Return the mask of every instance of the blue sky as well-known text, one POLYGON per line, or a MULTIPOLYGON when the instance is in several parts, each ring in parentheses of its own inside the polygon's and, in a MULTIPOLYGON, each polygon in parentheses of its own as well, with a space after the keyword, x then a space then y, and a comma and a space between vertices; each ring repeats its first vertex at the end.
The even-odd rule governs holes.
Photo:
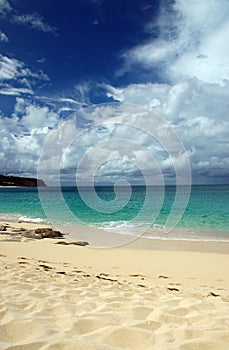
POLYGON ((123 1, 112 0, 106 1, 76 0, 68 0, 66 4, 61 1, 56 1, 54 5, 52 0, 42 1, 37 0, 33 1, 24 0, 11 3, 12 9, 9 13, 1 18, 2 22, 1 31, 7 35, 8 41, 1 41, 1 51, 3 55, 8 55, 16 58, 38 74, 41 69, 50 79, 44 84, 37 81, 36 93, 53 96, 62 93, 64 95, 78 84, 93 83, 105 83, 123 85, 143 80, 134 72, 128 72, 123 76, 118 76, 117 71, 123 62, 122 56, 126 50, 147 39, 150 35, 142 29, 142 24, 150 20, 158 6, 157 1, 150 5, 148 1, 133 1, 129 0, 123 1))
MULTIPOLYGON (((94 104, 115 102, 137 104, 163 117, 178 134, 185 147, 191 163, 194 183, 229 183, 229 154, 228 150, 229 130, 229 49, 226 44, 229 34, 229 2, 225 0, 182 0, 70 0, 66 1, 40 0, 0 0, 0 165, 0 172, 13 174, 36 175, 41 150, 50 130, 55 129, 61 121, 83 107, 89 107, 94 104)), ((100 170, 101 178, 113 181, 127 172, 129 177, 136 181, 136 168, 129 165, 134 163, 133 152, 126 151, 126 157, 118 153, 119 160, 107 162, 100 170)), ((152 149, 152 140, 143 146, 154 154, 164 174, 169 174, 169 155, 159 150, 157 156, 152 149)), ((84 148, 85 152, 96 145, 92 141, 84 148)), ((72 160, 76 168, 79 158, 72 160)))

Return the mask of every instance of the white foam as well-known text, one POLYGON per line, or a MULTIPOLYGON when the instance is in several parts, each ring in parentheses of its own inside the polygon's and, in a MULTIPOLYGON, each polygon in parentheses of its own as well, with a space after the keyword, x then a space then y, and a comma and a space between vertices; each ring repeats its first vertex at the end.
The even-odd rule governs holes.
POLYGON ((168 234, 164 233, 164 225, 155 224, 150 228, 146 225, 144 231, 144 224, 140 225, 135 225, 131 224, 127 221, 111 221, 113 222, 108 222, 101 226, 99 228, 105 231, 118 233, 138 237, 143 236, 146 238, 152 239, 167 240, 197 241, 204 242, 202 241, 211 242, 229 242, 229 231, 219 231, 220 234, 218 238, 217 235, 213 234, 215 230, 209 233, 207 229, 204 235, 204 231, 199 229, 181 228, 176 228, 168 234))
POLYGON ((0 213, 0 221, 18 222, 36 223, 46 223, 49 221, 38 217, 36 218, 23 215, 9 214, 0 213))
POLYGON ((19 218, 18 216, 18 221, 24 222, 39 223, 48 222, 44 220, 45 219, 39 218, 33 218, 26 216, 20 216, 19 218))

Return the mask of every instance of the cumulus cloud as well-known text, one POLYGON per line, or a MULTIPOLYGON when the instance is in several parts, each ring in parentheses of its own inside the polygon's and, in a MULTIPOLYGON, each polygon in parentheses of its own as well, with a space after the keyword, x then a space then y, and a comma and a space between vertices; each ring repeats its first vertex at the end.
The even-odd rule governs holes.
POLYGON ((204 115, 216 120, 228 119, 228 109, 229 87, 228 83, 223 86, 216 84, 208 84, 196 79, 190 79, 171 84, 148 83, 144 84, 131 84, 123 88, 116 88, 106 84, 107 96, 112 98, 117 101, 136 104, 144 106, 161 114, 169 120, 178 120, 183 118, 187 119, 195 117, 195 116, 204 115))
MULTIPOLYGON (((147 70, 150 77, 155 77, 155 72, 164 83, 153 83, 130 84, 122 88, 106 85, 107 96, 116 101, 131 103, 144 106, 158 113, 171 123, 171 126, 175 129, 185 146, 191 160, 194 181, 199 182, 228 182, 229 170, 228 164, 229 128, 228 114, 229 86, 229 47, 225 44, 229 35, 229 2, 225 0, 185 1, 181 0, 169 1, 161 1, 161 7, 157 20, 146 24, 143 30, 152 35, 151 39, 128 50, 124 53, 125 64, 119 72, 124 73, 135 68, 147 70)), ((164 170, 172 160, 166 157, 159 162, 164 170)))
POLYGON ((6 117, 0 117, 0 152, 1 172, 5 173, 31 175, 36 175, 37 168, 40 152, 45 142, 45 138, 48 134, 50 129, 58 124, 59 119, 59 115, 46 107, 41 108, 30 103, 22 98, 17 98, 14 113, 10 118, 6 117))
MULTIPOLYGON (((99 179, 115 179, 123 176, 135 180, 140 179, 142 170, 148 176, 160 177, 160 169, 167 178, 174 182, 174 171, 172 163, 181 169, 185 160, 185 152, 173 152, 173 141, 159 124, 154 124, 159 136, 168 141, 171 150, 171 154, 164 149, 162 144, 152 139, 147 133, 141 131, 141 125, 145 128, 152 123, 144 112, 138 113, 139 128, 132 129, 124 124, 127 119, 131 120, 138 109, 137 105, 143 106, 157 113, 169 122, 185 146, 191 162, 194 182, 210 183, 228 181, 229 167, 228 147, 229 133, 228 111, 229 107, 229 68, 228 64, 229 50, 226 44, 229 33, 229 4, 227 0, 195 0, 187 1, 178 0, 174 1, 161 1, 161 9, 157 22, 147 23, 143 29, 152 35, 152 39, 128 50, 124 54, 126 70, 132 70, 137 65, 149 71, 153 77, 156 69, 163 83, 152 83, 130 84, 121 88, 108 85, 103 86, 109 98, 124 103, 121 114, 114 116, 112 120, 116 125, 109 123, 112 106, 98 106, 90 111, 90 119, 86 111, 80 113, 81 133, 77 133, 74 117, 62 126, 58 125, 62 117, 81 107, 90 104, 90 95, 93 83, 87 83, 76 86, 70 97, 49 98, 40 96, 41 107, 35 95, 37 106, 22 97, 33 93, 32 81, 45 81, 49 78, 42 72, 32 72, 22 61, 6 56, 0 55, 0 78, 2 82, 0 93, 17 96, 14 111, 10 118, 0 117, 0 153, 1 171, 13 173, 36 174, 38 161, 45 139, 51 129, 57 127, 57 131, 51 140, 49 154, 43 165, 46 171, 60 169, 74 179, 75 171, 84 156, 84 162, 80 169, 81 177, 87 179, 93 166, 99 165, 95 173, 99 179), (64 156, 60 160, 56 147, 56 140, 64 156), (92 120, 98 124, 101 120, 102 125, 93 128, 92 120), (125 103, 136 104, 133 111, 125 103), (69 147, 69 140, 75 136, 76 140, 69 147), (106 162, 103 155, 107 155, 106 162), (103 124, 104 118, 108 121, 103 124)), ((52 27, 47 26, 42 18, 36 14, 13 17, 15 22, 46 32, 52 32, 52 27)), ((4 5, 7 1, 0 0, 0 12, 4 5)))
POLYGON ((161 10, 157 22, 148 23, 145 28, 147 32, 152 33, 152 37, 149 41, 132 48, 124 53, 126 64, 125 69, 130 69, 130 67, 136 64, 140 64, 147 69, 159 68, 165 79, 172 81, 184 78, 191 78, 195 77, 203 81, 210 83, 222 83, 229 78, 229 62, 228 64, 229 50, 228 45, 225 44, 229 35, 229 4, 227 0, 204 0, 200 1, 196 0, 188 1, 177 0, 173 2, 165 1, 161 2, 161 10))
POLYGON ((189 168, 183 147, 176 135, 172 132, 168 123, 140 106, 109 104, 107 105, 98 105, 79 111, 69 119, 57 127, 59 128, 50 134, 42 158, 38 174, 49 183, 51 174, 52 182, 61 169, 64 178, 70 176, 73 184, 77 173, 77 177, 81 184, 89 184, 92 177, 97 181, 113 180, 124 178, 133 182, 144 183, 143 175, 145 180, 155 184, 162 183, 161 171, 164 172, 166 181, 169 181, 172 173, 183 165, 185 172, 183 178, 184 183, 188 183, 188 174, 189 168), (163 162, 171 156, 170 163, 163 162))
POLYGON ((120 89, 107 86, 110 96, 115 92, 114 96, 117 100, 117 94, 124 103, 121 107, 111 104, 92 107, 77 112, 77 118, 73 116, 63 122, 58 112, 47 106, 38 106, 21 97, 17 97, 14 112, 10 118, 2 117, 0 121, 1 136, 0 141, 1 157, 1 171, 36 175, 39 158, 47 137, 49 138, 47 153, 42 165, 43 172, 49 176, 50 184, 56 179, 52 175, 60 170, 64 174, 62 180, 70 179, 74 184, 76 171, 79 168, 79 175, 82 181, 87 181, 93 171, 97 181, 113 180, 124 177, 134 182, 142 181, 142 173, 156 182, 161 181, 160 172, 164 173, 164 180, 174 184, 174 163, 178 170, 185 166, 185 151, 181 148, 177 148, 173 135, 168 133, 169 129, 175 130, 185 147, 191 162, 194 182, 202 181, 206 183, 217 182, 217 178, 226 179, 228 172, 229 159, 228 155, 229 123, 226 113, 228 106, 223 105, 228 89, 218 85, 218 93, 215 97, 215 87, 197 81, 180 84, 176 86, 148 84, 147 88, 143 85, 133 85, 120 89), (157 112, 170 122, 168 128, 163 127, 160 122, 140 107, 124 104, 138 100, 139 96, 146 96, 142 101, 142 105, 150 104, 151 110, 157 112), (207 101, 215 99, 211 109, 207 101))
MULTIPOLYGON (((217 84, 208 84, 196 79, 190 79, 173 84, 132 84, 124 88, 117 88, 107 85, 107 95, 117 101, 128 103, 133 103, 144 106, 158 113, 166 119, 170 121, 171 125, 178 134, 184 145, 189 155, 192 166, 194 180, 214 182, 218 179, 214 178, 220 174, 226 182, 229 172, 228 162, 229 130, 228 114, 229 86, 226 82, 224 86, 217 84)), ((169 159, 163 159, 161 164, 165 166, 169 164, 169 159)))
POLYGON ((31 27, 32 29, 41 31, 46 32, 50 32, 54 34, 57 32, 57 28, 53 26, 51 26, 47 23, 45 23, 45 22, 41 15, 37 13, 31 13, 33 14, 14 15, 13 17, 13 21, 14 23, 23 25, 31 27))
POLYGON ((26 128, 29 130, 33 130, 34 129, 38 130, 46 128, 52 128, 56 125, 58 118, 58 116, 56 112, 50 111, 48 107, 39 107, 32 105, 30 105, 25 107, 25 114, 21 120, 21 124, 26 128))

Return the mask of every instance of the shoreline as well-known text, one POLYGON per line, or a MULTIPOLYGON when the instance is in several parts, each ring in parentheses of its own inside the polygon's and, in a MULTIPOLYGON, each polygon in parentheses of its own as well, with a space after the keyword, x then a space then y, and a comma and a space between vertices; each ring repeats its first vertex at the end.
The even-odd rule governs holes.
MULTIPOLYGON (((70 239, 84 239, 80 233, 78 232, 79 237, 75 236, 75 231, 80 230, 84 232, 93 232, 102 238, 103 239, 98 238, 98 241, 92 237, 93 244, 100 244, 101 240, 108 243, 110 237, 110 241, 116 243, 120 238, 120 243, 123 244, 140 239, 144 239, 153 240, 158 247, 158 242, 171 242, 171 246, 180 245, 185 247, 189 244, 194 247, 200 246, 204 247, 207 243, 211 247, 211 251, 213 251, 213 246, 217 245, 217 251, 219 251, 218 246, 219 248, 222 244, 229 245, 229 230, 227 231, 219 229, 217 230, 213 228, 209 229, 177 227, 168 233, 163 233, 163 228, 157 227, 153 227, 147 228, 145 232, 143 228, 139 227, 139 230, 143 230, 143 234, 136 234, 138 227, 133 227, 134 234, 130 232, 119 232, 114 229, 109 227, 99 226, 79 225, 52 223, 49 222, 37 217, 28 217, 25 215, 2 213, 0 213, 0 223, 20 223, 21 225, 26 224, 46 225, 61 231, 63 233, 68 235, 70 239), (216 231, 228 235, 228 239, 204 236, 198 237, 190 235, 195 231, 202 232, 214 232, 216 231), (188 233, 187 237, 183 236, 188 233)), ((207 248, 201 248, 204 252, 207 248)))
POLYGON ((89 241, 91 246, 93 246, 97 249, 114 249, 118 248, 135 249, 140 248, 144 250, 154 250, 177 251, 193 251, 229 254, 229 242, 218 241, 179 239, 155 238, 142 235, 142 236, 127 235, 114 232, 108 232, 105 230, 100 228, 85 226, 68 226, 55 224, 53 227, 58 230, 65 233, 68 228, 68 233, 65 235, 71 240, 83 240, 89 241))
MULTIPOLYGON (((28 247, 33 244, 36 245, 40 242, 49 244, 61 241, 73 242, 76 241, 87 241, 89 244, 86 249, 93 253, 90 254, 108 254, 118 254, 118 252, 125 252, 129 251, 134 254, 137 250, 149 255, 152 252, 167 254, 174 253, 180 254, 187 253, 202 254, 228 255, 229 259, 229 243, 222 242, 200 241, 179 240, 153 239, 146 237, 135 237, 112 232, 107 233, 106 231, 94 227, 84 226, 75 226, 74 229, 78 229, 74 236, 65 232, 61 231, 62 225, 51 225, 47 223, 33 222, 12 222, 0 221, 0 226, 4 225, 8 226, 7 230, 8 232, 0 231, 0 243, 11 243, 18 242, 28 245, 28 247), (22 230, 34 230, 38 228, 52 228, 63 233, 63 237, 60 239, 44 239, 40 240, 32 239, 21 239, 20 235, 18 235, 18 231, 22 230)), ((56 248, 58 246, 52 246, 56 248)))

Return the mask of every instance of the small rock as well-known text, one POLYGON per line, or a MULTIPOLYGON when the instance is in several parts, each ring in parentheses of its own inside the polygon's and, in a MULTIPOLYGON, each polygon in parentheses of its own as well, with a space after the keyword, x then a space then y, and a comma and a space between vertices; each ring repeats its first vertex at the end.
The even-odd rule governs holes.
POLYGON ((69 243, 65 241, 58 241, 60 242, 56 242, 55 244, 68 245, 69 245, 69 243))
POLYGON ((33 231, 26 231, 28 232, 23 232, 22 235, 24 237, 34 239, 42 239, 42 238, 41 234, 36 233, 33 231))
POLYGON ((60 241, 55 244, 68 245, 73 245, 84 246, 89 245, 89 243, 85 241, 78 241, 72 242, 60 241))
POLYGON ((33 231, 37 234, 40 234, 41 236, 41 238, 58 238, 63 237, 63 234, 59 231, 54 230, 51 228, 39 228, 33 231))
POLYGON ((24 228, 15 228, 11 231, 15 233, 27 232, 28 230, 24 228))
POLYGON ((0 227, 0 231, 4 231, 3 232, 7 230, 7 226, 5 225, 1 225, 0 227))
POLYGON ((73 245, 84 246, 89 245, 89 243, 85 241, 75 241, 77 242, 72 242, 69 244, 73 245))

